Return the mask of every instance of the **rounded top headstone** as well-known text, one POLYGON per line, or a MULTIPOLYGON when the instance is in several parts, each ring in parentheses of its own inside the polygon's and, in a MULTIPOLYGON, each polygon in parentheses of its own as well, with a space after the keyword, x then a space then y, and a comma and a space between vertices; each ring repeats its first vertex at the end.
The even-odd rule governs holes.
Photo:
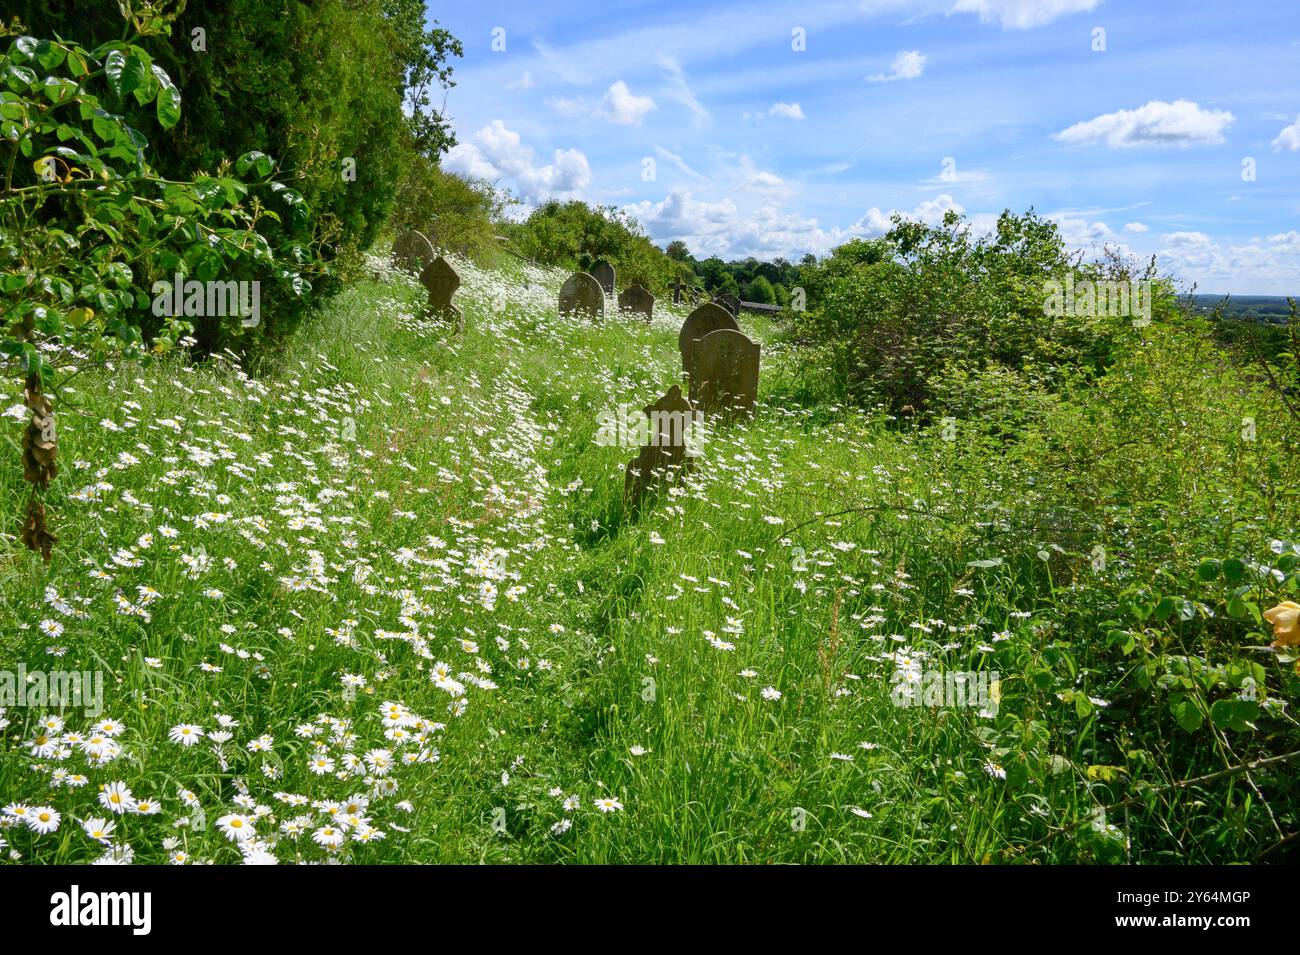
POLYGON ((735 318, 727 309, 717 303, 707 302, 694 309, 684 322, 679 333, 679 348, 682 358, 683 370, 689 373, 691 369, 690 356, 693 341, 711 332, 722 329, 740 330, 735 318))
POLYGON ((408 230, 399 235, 394 241, 392 249, 392 259, 397 266, 411 271, 420 272, 437 257, 436 251, 427 236, 418 230, 408 230))
POLYGON ((601 317, 604 311, 605 295, 600 283, 592 276, 584 272, 576 272, 567 279, 561 288, 559 298, 559 313, 564 314, 584 312, 593 318, 601 317))

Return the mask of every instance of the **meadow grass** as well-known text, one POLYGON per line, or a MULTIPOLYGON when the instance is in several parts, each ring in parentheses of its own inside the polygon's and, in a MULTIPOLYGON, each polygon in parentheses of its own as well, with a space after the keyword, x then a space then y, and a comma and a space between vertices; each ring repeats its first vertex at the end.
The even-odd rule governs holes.
MULTIPOLYGON (((1161 789, 1195 769, 1178 740, 1135 742, 1092 687, 1084 646, 1127 632, 1137 645, 1118 685, 1158 698, 1135 674, 1150 661, 1165 675, 1169 643, 1186 632, 1121 620, 1127 593, 1219 553, 1281 554, 1295 537, 1296 495, 1266 469, 1285 456, 1285 440, 1268 436, 1247 449, 1182 429, 1144 434, 1143 453, 1097 453, 1132 437, 1123 394, 1063 423, 1043 442, 911 426, 837 403, 767 321, 743 315, 742 328, 765 346, 760 406, 753 421, 710 428, 696 469, 635 512, 623 505, 623 467, 636 451, 598 441, 602 411, 647 404, 681 379, 676 334, 685 311, 660 304, 652 324, 612 315, 599 325, 554 313, 559 274, 508 263, 490 272, 461 261, 464 335, 419 314, 419 287, 374 261, 375 274, 328 303, 283 352, 266 358, 251 376, 230 362, 125 366, 78 376, 58 401, 62 473, 47 497, 59 542, 48 568, 7 536, 0 572, 0 657, 8 669, 103 671, 103 712, 13 705, 4 714, 0 803, 12 809, 0 834, 12 861, 681 862, 929 862, 1137 860, 1199 861, 1248 859, 1295 818, 1295 791, 1252 773, 1206 793, 1161 789), (898 690, 928 672, 1000 675, 992 705, 929 705, 898 690), (1096 810, 1129 794, 1140 775, 1149 795, 1116 820, 1096 810), (53 807, 62 821, 47 833, 17 821, 34 807, 53 807), (116 824, 99 840, 82 830, 85 819, 116 824), (131 792, 115 813, 105 799, 117 782, 131 792), (1092 547, 1101 539, 1112 557, 1099 568, 1092 547), (168 738, 186 724, 193 746, 168 738)), ((1256 390, 1227 401, 1209 374, 1197 380, 1219 410, 1195 425, 1221 435, 1247 411, 1272 421, 1256 390)), ((1216 730, 1214 766, 1277 750, 1277 738, 1255 743, 1216 730)), ((16 522, 27 493, 16 466, 0 472, 0 503, 16 522)), ((1286 667, 1259 654, 1284 701, 1286 667)), ((1293 729, 1284 705, 1266 715, 1293 729)))

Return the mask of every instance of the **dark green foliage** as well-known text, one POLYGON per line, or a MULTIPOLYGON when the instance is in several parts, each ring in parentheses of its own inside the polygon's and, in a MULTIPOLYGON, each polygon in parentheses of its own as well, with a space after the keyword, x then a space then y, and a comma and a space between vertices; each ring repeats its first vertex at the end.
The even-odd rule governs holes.
MULTIPOLYGON (((164 178, 185 179, 199 173, 214 173, 222 161, 256 149, 277 157, 284 178, 301 197, 311 223, 263 224, 272 245, 290 236, 301 240, 304 268, 344 275, 359 266, 360 252, 373 241, 393 207, 405 159, 412 152, 434 158, 452 142, 442 118, 417 109, 414 119, 403 114, 403 96, 426 108, 430 83, 449 83, 446 59, 461 48, 445 31, 424 29, 423 4, 409 0, 209 0, 181 7, 169 33, 154 34, 145 41, 149 54, 173 79, 185 103, 180 123, 168 133, 160 127, 152 109, 128 104, 126 120, 148 138, 153 165, 164 178)), ((117 3, 79 0, 20 0, 14 11, 29 33, 72 37, 88 47, 122 36, 123 22, 117 3)), ((308 300, 278 293, 263 267, 249 266, 222 278, 263 280, 265 319, 258 338, 282 339, 304 313, 308 300)), ((232 343, 219 328, 200 326, 199 337, 209 349, 232 343)), ((318 291, 334 287, 327 274, 316 281, 318 291)))

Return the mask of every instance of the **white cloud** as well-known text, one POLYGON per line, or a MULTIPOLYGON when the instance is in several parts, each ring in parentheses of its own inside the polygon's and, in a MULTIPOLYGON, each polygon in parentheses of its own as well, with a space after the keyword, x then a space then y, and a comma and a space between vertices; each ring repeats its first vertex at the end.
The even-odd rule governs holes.
POLYGON ((634 95, 622 79, 612 84, 607 91, 603 100, 601 114, 611 122, 624 125, 640 125, 646 113, 657 108, 652 97, 634 95))
MULTIPOLYGON (((729 197, 714 202, 698 199, 688 190, 679 189, 672 192, 661 202, 644 201, 624 208, 644 224, 651 237, 660 242, 682 239, 697 257, 716 255, 726 258, 741 258, 752 255, 763 260, 779 256, 794 260, 807 253, 823 254, 853 238, 882 236, 892 227, 891 212, 874 207, 847 228, 823 228, 817 219, 784 212, 765 198, 755 210, 744 211, 729 197)), ((938 225, 947 209, 963 210, 948 194, 921 203, 912 211, 902 213, 906 218, 938 225)))
POLYGON ((793 103, 777 102, 772 105, 767 112, 767 115, 797 120, 802 120, 806 118, 799 103, 793 103))
POLYGON ((760 171, 746 179, 742 187, 748 191, 759 192, 771 192, 780 191, 786 189, 786 183, 779 175, 766 171, 760 171))
POLYGON ((670 56, 662 56, 659 61, 669 83, 669 92, 673 99, 685 107, 694 115, 697 125, 702 125, 712 120, 709 112, 696 97, 689 85, 684 71, 676 59, 670 56))
POLYGON ((622 125, 640 125, 646 113, 657 108, 652 97, 634 95, 624 80, 618 80, 611 85, 599 103, 593 103, 590 99, 582 98, 574 99, 557 97, 546 100, 546 104, 564 117, 572 119, 587 116, 622 125))
POLYGON ((511 83, 507 84, 507 88, 513 90, 526 90, 530 89, 535 85, 530 70, 525 70, 519 80, 511 83))
POLYGON ((1300 254, 1300 232, 1292 230, 1286 233, 1275 234, 1269 237, 1269 241, 1286 252, 1300 254))
POLYGON ((1048 24, 1061 17, 1074 13, 1091 11, 1098 6, 1100 0, 957 0, 951 12, 978 13, 981 22, 998 23, 1004 28, 1027 29, 1048 24))
POLYGON ((1296 294, 1294 276, 1300 273, 1300 235, 1294 232, 1270 237, 1268 242, 1256 239, 1240 243, 1219 243, 1201 231, 1167 233, 1161 236, 1163 247, 1156 252, 1161 273, 1172 274, 1186 281, 1195 281, 1202 292, 1236 291, 1240 294, 1296 294))
POLYGON ((585 155, 576 149, 555 149, 551 163, 538 164, 532 148, 523 144, 519 134, 509 129, 498 119, 478 131, 471 141, 459 143, 444 156, 442 167, 448 171, 491 181, 509 180, 524 200, 537 201, 553 197, 565 198, 573 196, 591 183, 591 171, 585 155))
POLYGON ((1102 142, 1114 149, 1145 145, 1182 145, 1219 143, 1224 141, 1223 131, 1236 120, 1229 111, 1203 109, 1194 102, 1180 99, 1172 103, 1154 100, 1135 110, 1121 110, 1075 124, 1054 135, 1058 141, 1075 144, 1090 144, 1102 142))
POLYGON ((1046 217, 1057 225, 1062 240, 1066 246, 1075 249, 1082 249, 1101 243, 1105 243, 1115 235, 1110 228, 1103 222, 1060 214, 1056 214, 1046 217))
POLYGON ((1139 222, 1130 222, 1125 224, 1124 229, 1125 232, 1134 233, 1145 233, 1149 231, 1149 227, 1143 223, 1139 222))
POLYGON ((927 60, 926 56, 918 51, 904 51, 897 54, 891 63, 889 72, 866 76, 867 82, 890 82, 900 80, 914 79, 922 75, 927 60))
POLYGON ((668 161, 686 176, 706 184, 710 182, 707 176, 700 173, 687 164, 681 156, 668 150, 661 146, 656 145, 655 149, 657 154, 668 161))
POLYGON ((1300 115, 1295 122, 1283 128, 1271 144, 1275 153, 1285 149, 1292 151, 1300 150, 1300 115))

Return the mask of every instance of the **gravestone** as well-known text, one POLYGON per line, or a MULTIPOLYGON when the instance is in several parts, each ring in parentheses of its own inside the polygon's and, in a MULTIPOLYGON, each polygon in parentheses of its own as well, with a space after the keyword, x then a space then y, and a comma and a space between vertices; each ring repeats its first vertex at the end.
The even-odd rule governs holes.
POLYGON ((648 492, 666 480, 679 478, 693 467, 694 457, 689 446, 689 430, 699 421, 700 416, 689 400, 684 397, 679 386, 674 385, 656 402, 643 408, 650 425, 647 443, 641 447, 638 456, 628 463, 625 472, 624 502, 627 507, 636 508, 648 492))
POLYGON ((716 296, 713 301, 727 309, 733 316, 739 316, 740 301, 737 296, 729 293, 716 296))
POLYGON ((605 301, 604 292, 599 282, 589 274, 578 271, 568 278, 561 288, 559 298, 559 313, 566 314, 583 312, 596 321, 603 316, 605 301))
POLYGON ((761 347, 736 330, 723 328, 709 333, 696 340, 692 354, 691 397, 706 417, 752 417, 757 397, 761 347))
POLYGON ((681 353, 683 371, 690 375, 691 369, 691 350, 695 341, 714 331, 721 329, 731 329, 739 332, 739 327, 734 316, 721 306, 710 302, 699 306, 693 310, 684 322, 679 333, 679 349, 681 353))
POLYGON ((618 306, 620 310, 627 310, 642 314, 648 322, 652 318, 655 296, 638 283, 622 291, 618 296, 618 306))
POLYGON ((603 289, 606 295, 614 296, 615 288, 616 274, 613 266, 603 261, 596 264, 592 269, 590 274, 596 279, 603 289))
POLYGON ((458 307, 453 304, 452 297, 461 283, 458 275, 446 260, 441 256, 436 256, 424 269, 420 275, 420 281, 429 294, 427 312, 455 320, 458 331, 463 327, 463 316, 458 307))
POLYGON ((409 230, 397 236, 392 248, 392 260, 397 267, 419 274, 438 255, 427 236, 416 230, 409 230))

